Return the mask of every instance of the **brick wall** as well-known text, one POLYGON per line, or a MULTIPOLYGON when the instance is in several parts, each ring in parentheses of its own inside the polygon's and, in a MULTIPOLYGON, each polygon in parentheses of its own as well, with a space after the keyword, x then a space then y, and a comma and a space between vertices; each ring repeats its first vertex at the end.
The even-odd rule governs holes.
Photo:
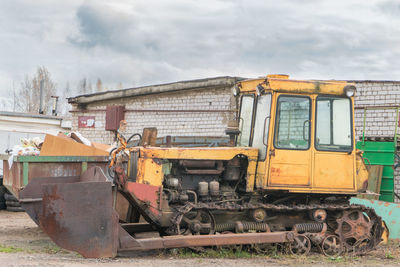
POLYGON ((188 90, 166 93, 138 96, 125 99, 117 99, 106 101, 92 103, 87 106, 84 112, 74 106, 72 131, 78 131, 91 140, 95 142, 108 143, 112 143, 114 139, 114 134, 109 131, 105 131, 105 111, 89 111, 96 109, 104 110, 109 105, 124 105, 127 110, 125 113, 125 119, 128 124, 126 134, 129 135, 133 133, 142 133, 144 127, 157 127, 159 137, 168 135, 177 136, 224 136, 228 121, 233 118, 236 102, 232 96, 230 86, 225 88, 203 89, 188 90), (78 128, 78 116, 95 116, 95 128, 78 128))
MULTIPOLYGON (((366 110, 365 123, 365 136, 376 136, 393 137, 397 126, 396 115, 396 109, 392 108, 400 105, 400 82, 386 81, 360 81, 356 82, 357 86, 357 92, 355 100, 355 119, 356 135, 357 141, 362 136, 364 117, 364 107, 370 108, 366 110)), ((398 168, 394 173, 395 192, 400 195, 400 171, 398 168)))
POLYGON ((357 82, 357 92, 355 100, 355 119, 356 133, 357 137, 362 136, 364 112, 364 107, 370 108, 366 113, 366 123, 365 134, 368 136, 394 136, 396 121, 396 109, 381 108, 379 107, 400 106, 400 82, 382 82, 366 81, 364 82, 357 82))

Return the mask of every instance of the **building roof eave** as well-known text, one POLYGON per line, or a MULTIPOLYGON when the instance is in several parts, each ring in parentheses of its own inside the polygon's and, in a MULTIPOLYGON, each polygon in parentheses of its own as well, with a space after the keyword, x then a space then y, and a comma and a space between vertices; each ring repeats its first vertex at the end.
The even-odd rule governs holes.
POLYGON ((177 91, 194 89, 220 87, 233 86, 238 80, 242 80, 244 78, 236 77, 224 76, 222 77, 218 77, 212 78, 183 81, 171 83, 139 87, 98 93, 84 95, 80 95, 75 97, 68 98, 68 103, 73 104, 81 104, 85 105, 94 102, 115 99, 138 96, 142 95, 157 94, 161 93, 177 91))

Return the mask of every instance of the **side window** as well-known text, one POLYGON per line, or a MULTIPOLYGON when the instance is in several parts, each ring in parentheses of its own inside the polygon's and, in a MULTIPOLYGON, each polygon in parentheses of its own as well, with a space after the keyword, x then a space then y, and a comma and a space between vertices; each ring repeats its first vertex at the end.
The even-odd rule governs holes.
POLYGON ((241 146, 249 146, 250 137, 251 133, 251 128, 253 112, 254 98, 252 95, 243 95, 242 98, 241 103, 239 127, 240 133, 238 140, 238 145, 241 146))
POLYGON ((310 115, 311 101, 309 97, 286 96, 279 96, 278 99, 277 109, 276 126, 274 144, 275 148, 290 149, 295 149, 304 150, 309 148, 310 142, 309 134, 310 132, 310 115))
POLYGON ((259 149, 259 160, 265 160, 266 156, 266 147, 268 142, 269 124, 270 118, 271 98, 271 94, 267 94, 258 97, 257 99, 256 114, 254 128, 254 134, 252 143, 252 147, 255 147, 259 149))
POLYGON ((316 105, 316 136, 315 145, 318 150, 345 151, 352 150, 352 133, 351 120, 352 116, 351 111, 351 104, 350 99, 346 98, 330 97, 318 97, 316 105))

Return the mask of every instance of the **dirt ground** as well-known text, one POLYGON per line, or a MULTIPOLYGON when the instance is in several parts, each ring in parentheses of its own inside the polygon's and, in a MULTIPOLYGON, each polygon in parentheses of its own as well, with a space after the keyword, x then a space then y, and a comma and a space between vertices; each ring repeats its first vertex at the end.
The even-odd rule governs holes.
POLYGON ((298 256, 284 255, 279 253, 272 255, 239 255, 241 256, 230 255, 229 258, 221 258, 221 254, 214 257, 206 257, 193 253, 180 253, 176 254, 169 252, 159 251, 135 254, 130 257, 118 257, 115 259, 85 259, 76 253, 63 250, 56 246, 36 225, 27 214, 22 212, 16 213, 4 211, 0 211, 0 266, 15 267, 34 267, 45 266, 50 267, 73 266, 141 266, 145 267, 150 266, 231 266, 229 267, 244 266, 400 266, 400 248, 398 243, 392 243, 388 245, 381 245, 377 250, 372 252, 365 256, 352 257, 350 256, 344 256, 336 258, 329 258, 316 253, 313 253, 307 256, 298 256))

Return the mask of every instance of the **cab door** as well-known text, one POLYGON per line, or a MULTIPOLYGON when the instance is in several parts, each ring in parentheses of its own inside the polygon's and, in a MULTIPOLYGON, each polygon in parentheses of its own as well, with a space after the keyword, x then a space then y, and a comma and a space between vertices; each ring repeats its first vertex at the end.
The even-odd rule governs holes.
POLYGON ((273 137, 273 141, 270 147, 269 154, 270 159, 269 164, 268 188, 297 187, 311 187, 311 177, 312 171, 311 167, 312 157, 311 147, 312 107, 312 99, 307 96, 284 94, 279 94, 276 101, 274 130, 273 137))
POLYGON ((350 98, 329 96, 318 96, 316 99, 316 117, 314 165, 313 184, 313 188, 330 191, 335 190, 351 191, 355 189, 355 151, 353 147, 352 106, 352 102, 350 98))

